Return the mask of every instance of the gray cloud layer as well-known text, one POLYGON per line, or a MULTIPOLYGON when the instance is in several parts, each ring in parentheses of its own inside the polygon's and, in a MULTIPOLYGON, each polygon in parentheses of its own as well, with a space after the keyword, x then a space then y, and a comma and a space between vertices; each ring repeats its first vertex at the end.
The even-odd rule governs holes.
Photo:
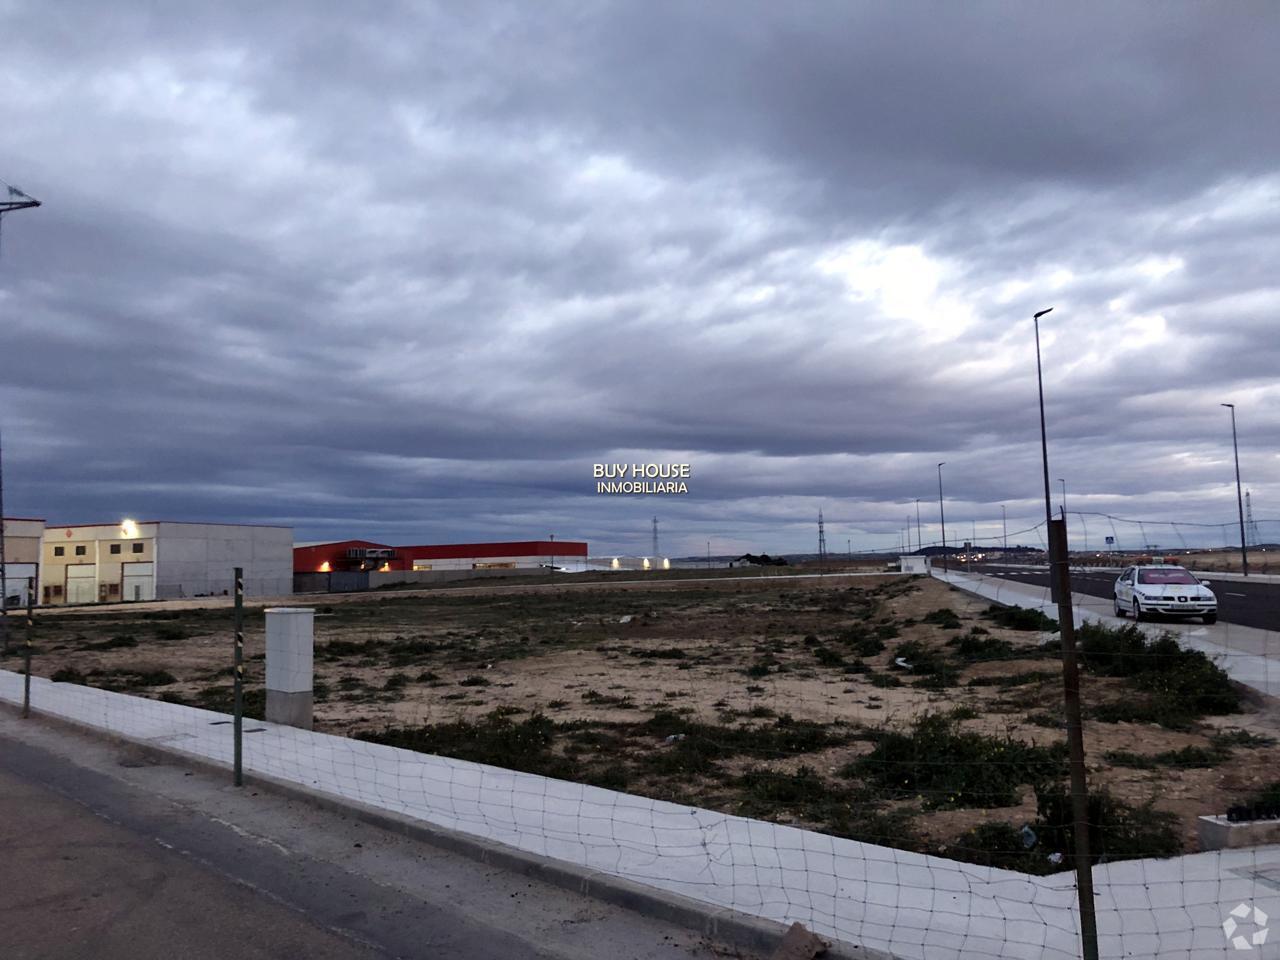
POLYGON ((1035 522, 1041 500, 1030 312, 1054 304, 1043 328, 1053 477, 1067 476, 1073 510, 1229 522, 1234 502, 1225 399, 1240 405, 1243 469, 1260 516, 1277 516, 1276 280, 1280 194, 1273 70, 1280 14, 1272 4, 1047 7, 1017 4, 372 4, 334 17, 306 4, 198 8, 0 4, 7 46, 0 82, 6 134, 0 174, 47 204, 6 218, 0 271, 1 403, 12 510, 68 521, 136 515, 294 522, 301 538, 364 534, 403 540, 582 535, 607 550, 640 549, 656 512, 676 549, 810 549, 818 506, 834 519, 833 539, 892 546, 910 501, 936 495, 934 463, 945 459, 950 518, 994 533, 1002 501, 1018 526, 1035 522), (691 461, 695 476, 688 499, 595 498, 593 461, 691 461))

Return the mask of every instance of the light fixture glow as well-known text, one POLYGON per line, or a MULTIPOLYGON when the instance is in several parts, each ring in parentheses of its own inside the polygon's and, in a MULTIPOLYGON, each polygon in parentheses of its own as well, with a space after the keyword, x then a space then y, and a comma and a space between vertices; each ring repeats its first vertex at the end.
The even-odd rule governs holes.
POLYGON ((124 519, 121 523, 120 527, 122 537, 128 539, 138 538, 139 534, 137 523, 131 519, 124 519))

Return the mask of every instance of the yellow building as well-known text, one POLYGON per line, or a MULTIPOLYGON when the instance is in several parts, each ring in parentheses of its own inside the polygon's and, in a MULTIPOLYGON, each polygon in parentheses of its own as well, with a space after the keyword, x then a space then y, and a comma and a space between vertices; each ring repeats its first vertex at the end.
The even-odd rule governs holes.
POLYGON ((292 528, 284 527, 229 524, 125 520, 114 524, 56 525, 45 528, 41 558, 42 571, 40 601, 45 605, 152 600, 223 594, 231 588, 233 567, 243 568, 246 596, 278 596, 292 592, 292 528))

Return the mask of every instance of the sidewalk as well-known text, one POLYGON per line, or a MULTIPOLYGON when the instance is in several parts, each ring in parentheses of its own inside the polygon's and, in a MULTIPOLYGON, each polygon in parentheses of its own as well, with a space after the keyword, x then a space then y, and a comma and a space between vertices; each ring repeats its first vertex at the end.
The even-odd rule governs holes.
MULTIPOLYGON (((1214 658, 1232 679, 1269 695, 1280 697, 1280 634, 1220 621, 1211 626, 1201 624, 1172 621, 1157 623, 1143 623, 1139 627, 1152 636, 1173 633, 1183 646, 1204 652, 1214 658)), ((1055 619, 1059 618, 1057 605, 1050 600, 1048 587, 1019 583, 985 575, 934 569, 932 575, 959 588, 997 602, 1039 610, 1055 619)), ((1073 594, 1073 605, 1077 625, 1086 621, 1100 622, 1110 626, 1122 626, 1134 623, 1131 619, 1115 618, 1111 600, 1084 594, 1073 594)))

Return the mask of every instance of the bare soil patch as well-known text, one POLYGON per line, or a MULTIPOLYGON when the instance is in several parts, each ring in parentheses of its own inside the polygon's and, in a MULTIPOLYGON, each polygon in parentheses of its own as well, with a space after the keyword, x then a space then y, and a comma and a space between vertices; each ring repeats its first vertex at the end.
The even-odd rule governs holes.
MULTIPOLYGON (((1062 869, 1049 856, 1069 849, 1054 789, 1066 778, 1060 665, 1054 624, 1000 622, 983 602, 930 579, 889 577, 728 580, 509 588, 486 586, 352 596, 317 604, 315 721, 319 730, 488 762, 907 848, 1030 870, 1062 869)), ((1254 695, 1222 711, 1174 718, 1141 676, 1098 667, 1085 673, 1086 741, 1091 787, 1106 789, 1112 807, 1099 807, 1109 858, 1195 850, 1195 817, 1239 803, 1265 785, 1280 760, 1275 703, 1254 695), (1132 720, 1137 704, 1159 722, 1132 720)), ((33 673, 223 711, 231 704, 231 611, 226 608, 138 610, 123 608, 39 619, 33 673)), ((249 710, 261 711, 264 643, 262 612, 252 610, 247 626, 249 710)))

